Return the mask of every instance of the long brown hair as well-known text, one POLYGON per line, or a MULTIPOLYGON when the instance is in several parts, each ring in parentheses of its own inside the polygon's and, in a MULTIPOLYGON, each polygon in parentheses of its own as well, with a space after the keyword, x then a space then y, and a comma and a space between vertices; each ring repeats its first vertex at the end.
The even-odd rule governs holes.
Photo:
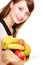
MULTIPOLYGON (((24 1, 22 0, 11 0, 3 9, 3 10, 0 14, 0 15, 3 19, 5 17, 9 14, 10 10, 10 3, 13 1, 14 4, 19 2, 20 1, 24 1)), ((30 13, 34 10, 34 1, 32 0, 23 0, 27 2, 26 3, 30 13)), ((15 30, 16 28, 14 35, 16 34, 16 29, 17 31, 24 23, 24 22, 20 24, 15 24, 15 26, 13 26, 13 29, 15 27, 15 30)))

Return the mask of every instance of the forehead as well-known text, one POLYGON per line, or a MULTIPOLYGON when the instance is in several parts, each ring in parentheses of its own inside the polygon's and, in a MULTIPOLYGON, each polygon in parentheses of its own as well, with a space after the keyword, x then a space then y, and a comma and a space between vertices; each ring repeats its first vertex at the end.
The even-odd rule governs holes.
POLYGON ((22 7, 28 11, 29 11, 27 6, 26 1, 18 1, 20 2, 16 3, 17 6, 21 6, 22 7))

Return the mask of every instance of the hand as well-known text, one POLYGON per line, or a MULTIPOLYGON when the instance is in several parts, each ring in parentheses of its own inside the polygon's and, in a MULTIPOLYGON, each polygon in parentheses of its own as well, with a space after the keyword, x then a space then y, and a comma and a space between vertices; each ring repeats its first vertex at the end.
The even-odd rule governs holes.
POLYGON ((3 59, 3 60, 6 64, 7 65, 24 65, 24 62, 17 57, 11 50, 5 50, 7 51, 3 51, 3 57, 2 55, 3 59))
POLYGON ((2 61, 1 63, 0 61, 0 65, 7 65, 2 61))
MULTIPOLYGON (((2 41, 0 38, 0 65, 15 65, 10 62, 8 63, 9 60, 5 62, 8 62, 6 63, 2 60, 3 58, 2 54, 3 50, 2 52, 2 45, 1 47, 2 41)), ((4 58, 6 58, 5 56, 4 58)))
POLYGON ((1 43, 2 45, 2 40, 0 38, 0 65, 6 65, 2 60, 2 50, 1 43))

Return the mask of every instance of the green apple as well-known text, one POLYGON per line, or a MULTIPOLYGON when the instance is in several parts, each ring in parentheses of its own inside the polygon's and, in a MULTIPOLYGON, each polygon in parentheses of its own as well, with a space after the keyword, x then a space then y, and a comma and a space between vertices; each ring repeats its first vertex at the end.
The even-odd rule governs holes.
POLYGON ((29 54, 28 50, 26 48, 24 51, 25 56, 28 56, 29 54))

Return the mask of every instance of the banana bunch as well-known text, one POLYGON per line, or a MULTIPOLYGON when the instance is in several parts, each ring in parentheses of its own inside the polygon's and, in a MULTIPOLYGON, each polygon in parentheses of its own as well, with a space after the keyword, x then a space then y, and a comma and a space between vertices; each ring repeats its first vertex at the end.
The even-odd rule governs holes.
POLYGON ((17 38, 15 38, 11 36, 7 36, 3 39, 2 44, 2 49, 15 49, 24 50, 24 46, 21 45, 17 43, 19 39, 17 38))

